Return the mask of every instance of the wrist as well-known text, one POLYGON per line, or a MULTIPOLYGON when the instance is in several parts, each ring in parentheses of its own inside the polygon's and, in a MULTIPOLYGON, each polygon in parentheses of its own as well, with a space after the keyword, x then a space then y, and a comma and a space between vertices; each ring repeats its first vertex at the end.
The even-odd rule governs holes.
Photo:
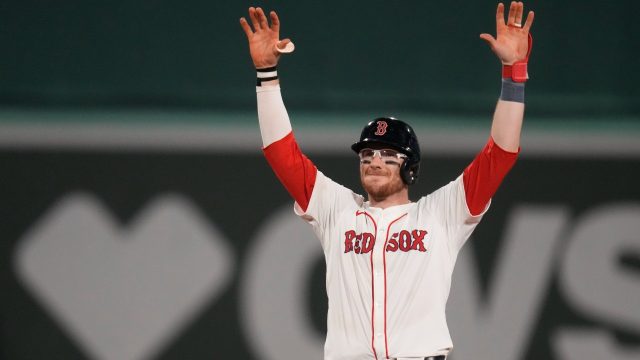
POLYGON ((522 83, 526 82, 529 78, 528 71, 528 62, 532 47, 532 42, 533 40, 530 32, 527 36, 528 46, 526 56, 522 59, 514 62, 510 64, 503 64, 502 71, 502 79, 509 79, 517 83, 522 83))
POLYGON ((510 65, 503 65, 502 70, 502 78, 505 79, 511 80, 518 83, 523 83, 527 81, 529 77, 528 74, 527 63, 527 59, 518 61, 510 65))
POLYGON ((502 85, 501 89, 500 100, 507 101, 515 102, 524 103, 525 93, 525 82, 516 82, 512 79, 508 79, 502 78, 502 85))
POLYGON ((257 73, 257 86, 261 86, 264 84, 278 84, 278 77, 276 65, 271 67, 259 68, 256 69, 257 73))

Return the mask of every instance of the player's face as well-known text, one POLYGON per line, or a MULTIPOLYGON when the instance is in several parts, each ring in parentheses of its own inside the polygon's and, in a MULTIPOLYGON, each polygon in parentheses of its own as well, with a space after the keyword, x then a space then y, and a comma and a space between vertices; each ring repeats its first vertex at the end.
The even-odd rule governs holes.
POLYGON ((359 153, 360 159, 360 173, 362 186, 369 195, 377 200, 382 200, 393 194, 401 191, 406 187, 400 175, 400 169, 402 164, 405 160, 406 156, 394 150, 375 148, 364 149, 359 153))

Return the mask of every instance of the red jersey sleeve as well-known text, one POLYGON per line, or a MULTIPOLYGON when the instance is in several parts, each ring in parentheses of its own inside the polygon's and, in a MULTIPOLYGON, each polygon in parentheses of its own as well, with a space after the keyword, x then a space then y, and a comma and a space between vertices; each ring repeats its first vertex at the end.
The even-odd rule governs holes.
POLYGON ((300 150, 292 132, 291 132, 283 138, 268 145, 263 151, 267 161, 280 181, 289 193, 305 212, 309 203, 315 182, 317 173, 317 168, 300 150))
POLYGON ((504 178, 516 161, 519 152, 509 152, 499 147, 491 137, 485 146, 463 172, 463 178, 466 200, 468 208, 472 215, 478 215, 482 213, 491 198, 495 193, 504 178))

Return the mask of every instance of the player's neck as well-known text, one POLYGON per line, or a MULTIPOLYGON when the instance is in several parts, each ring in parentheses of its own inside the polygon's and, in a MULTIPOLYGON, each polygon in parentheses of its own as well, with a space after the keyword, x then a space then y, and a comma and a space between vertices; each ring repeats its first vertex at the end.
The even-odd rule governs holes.
POLYGON ((404 205, 410 203, 408 193, 408 189, 404 188, 403 190, 389 195, 385 197, 378 197, 368 194, 369 206, 374 207, 385 209, 394 206, 400 205, 404 205))

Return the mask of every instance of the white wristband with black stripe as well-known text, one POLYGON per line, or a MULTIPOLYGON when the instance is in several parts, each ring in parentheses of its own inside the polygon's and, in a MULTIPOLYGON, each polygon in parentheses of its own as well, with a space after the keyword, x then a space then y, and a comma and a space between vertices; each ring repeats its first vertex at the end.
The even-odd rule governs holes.
POLYGON ((275 80, 278 80, 277 69, 275 66, 273 67, 257 69, 257 86, 261 86, 263 82, 275 80))

